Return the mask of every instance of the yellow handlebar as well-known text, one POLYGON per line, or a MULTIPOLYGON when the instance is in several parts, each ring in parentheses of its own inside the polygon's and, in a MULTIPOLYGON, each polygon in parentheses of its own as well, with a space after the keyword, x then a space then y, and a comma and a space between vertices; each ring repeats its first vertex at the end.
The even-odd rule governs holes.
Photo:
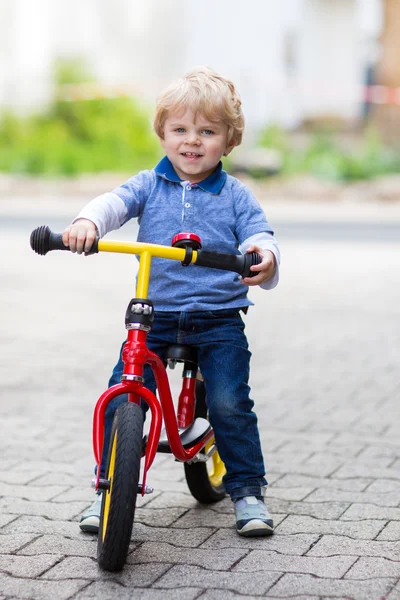
MULTIPOLYGON (((136 294, 136 298, 147 298, 150 277, 151 265, 151 261, 153 257, 163 258, 182 261, 186 258, 186 250, 183 248, 178 248, 140 242, 123 242, 99 239, 98 244, 98 250, 108 252, 133 254, 140 255, 139 267, 136 294)), ((191 262, 195 263, 197 259, 197 251, 193 250, 193 253, 191 262)))

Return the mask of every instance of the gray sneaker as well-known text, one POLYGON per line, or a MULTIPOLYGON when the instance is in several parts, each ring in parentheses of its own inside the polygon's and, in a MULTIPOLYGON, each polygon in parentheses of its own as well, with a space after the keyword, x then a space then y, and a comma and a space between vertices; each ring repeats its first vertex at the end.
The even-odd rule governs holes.
POLYGON ((236 528, 239 535, 246 536, 265 536, 270 535, 274 532, 273 521, 264 502, 261 500, 253 496, 247 496, 236 500, 234 503, 236 520, 236 528))
POLYGON ((100 516, 102 499, 102 495, 101 491, 96 493, 96 498, 92 505, 88 508, 82 516, 80 520, 79 526, 82 531, 92 533, 98 533, 99 529, 100 516))

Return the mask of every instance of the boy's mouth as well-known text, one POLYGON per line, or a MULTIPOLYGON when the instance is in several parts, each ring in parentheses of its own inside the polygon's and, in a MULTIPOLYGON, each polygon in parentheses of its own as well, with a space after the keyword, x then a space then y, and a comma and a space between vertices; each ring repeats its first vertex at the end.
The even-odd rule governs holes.
POLYGON ((197 158, 202 156, 202 155, 197 153, 191 152, 184 152, 180 154, 182 155, 189 158, 197 158))

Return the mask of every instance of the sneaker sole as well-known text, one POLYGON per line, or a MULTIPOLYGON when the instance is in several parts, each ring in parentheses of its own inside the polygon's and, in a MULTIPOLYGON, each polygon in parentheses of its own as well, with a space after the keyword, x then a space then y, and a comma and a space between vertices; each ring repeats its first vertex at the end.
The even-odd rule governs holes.
POLYGON ((93 517, 88 517, 81 521, 79 524, 80 529, 85 532, 94 533, 98 533, 99 529, 99 518, 97 517, 91 516, 93 517))
POLYGON ((254 519, 250 521, 240 529, 237 529, 237 533, 242 536, 249 537, 258 537, 272 535, 274 531, 273 527, 271 527, 266 523, 258 519, 254 519))

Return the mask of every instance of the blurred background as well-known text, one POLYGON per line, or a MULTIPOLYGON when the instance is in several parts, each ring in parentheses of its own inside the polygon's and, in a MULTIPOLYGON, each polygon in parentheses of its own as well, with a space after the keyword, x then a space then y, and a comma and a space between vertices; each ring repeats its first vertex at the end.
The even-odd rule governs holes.
MULTIPOLYGON (((151 129, 151 117, 157 94, 171 80, 198 64, 208 65, 234 81, 242 97, 247 126, 243 146, 234 153, 226 166, 232 173, 246 173, 256 178, 305 174, 332 182, 364 181, 397 174, 400 166, 400 2, 396 0, 223 0, 202 0, 201 4, 183 0, 84 0, 1 0, 0 5, 0 173, 7 174, 53 177, 105 172, 132 173, 142 168, 151 168, 160 156, 157 140, 151 129)), ((386 185, 386 196, 397 198, 397 185, 386 185)))

